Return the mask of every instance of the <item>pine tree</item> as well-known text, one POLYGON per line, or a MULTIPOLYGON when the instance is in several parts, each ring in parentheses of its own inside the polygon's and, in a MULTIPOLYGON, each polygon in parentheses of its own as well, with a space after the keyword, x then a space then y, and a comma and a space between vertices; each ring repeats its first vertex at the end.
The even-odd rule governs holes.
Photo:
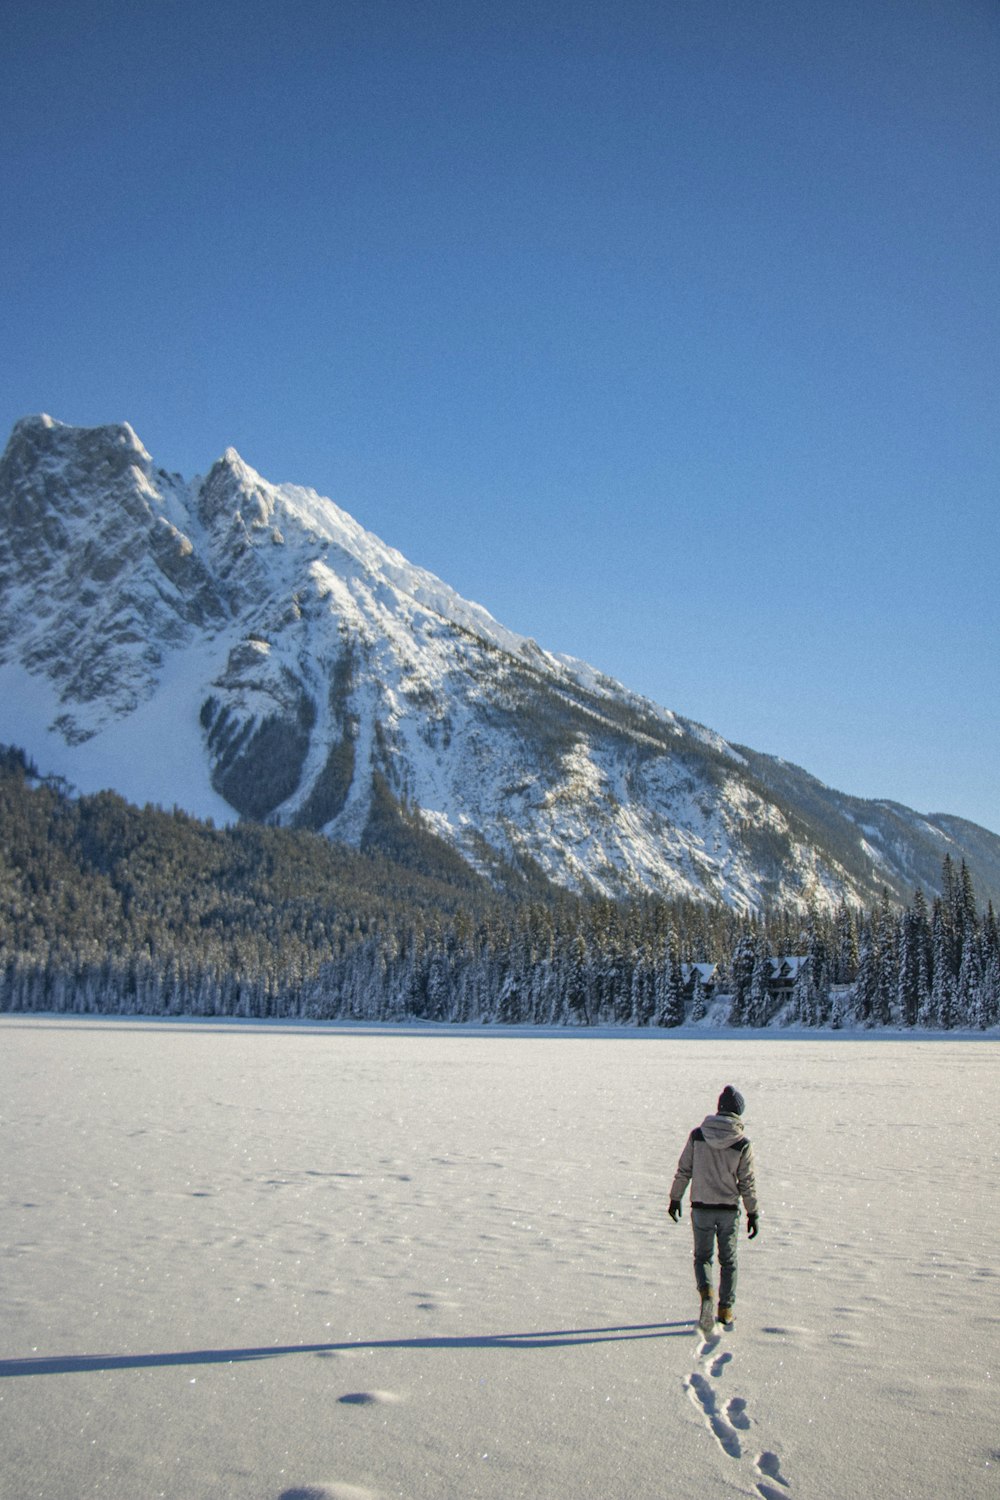
POLYGON ((704 1020, 707 1013, 705 991, 700 971, 695 969, 692 983, 690 1021, 695 1024, 704 1020))
POLYGON ((897 1002, 901 1024, 912 1028, 916 1023, 922 996, 921 981, 922 977, 926 986, 926 962, 921 971, 921 950, 923 939, 920 929, 920 921, 915 904, 902 914, 899 928, 897 1002))
POLYGON ((654 1013, 654 985, 652 969, 644 956, 640 955, 636 960, 633 968, 630 986, 631 998, 631 1024, 644 1027, 649 1025, 654 1013))
POLYGON ((991 900, 988 904, 986 916, 983 925, 983 952, 984 960, 987 964, 996 956, 1000 955, 1000 933, 992 902, 991 900))
POLYGON ((839 988, 832 993, 829 1018, 829 1025, 832 1030, 841 1030, 846 1023, 848 1012, 848 999, 847 994, 843 988, 839 988))
POLYGON ((756 941, 753 931, 744 931, 738 941, 731 964, 732 984, 732 998, 729 1020, 731 1025, 743 1027, 750 1024, 751 1005, 750 996, 756 957, 756 941))
POLYGON ((806 964, 799 967, 794 981, 789 1019, 803 1026, 811 1027, 817 1025, 817 1014, 816 1001, 810 971, 810 966, 806 964))
POLYGON ((860 939, 858 967, 853 989, 853 1009, 858 1022, 870 1028, 875 1022, 879 983, 878 956, 874 937, 870 929, 865 929, 860 939))
POLYGON ((762 943, 758 948, 752 973, 748 1006, 750 1025, 756 1028, 765 1027, 771 1018, 772 1009, 769 982, 771 975, 771 963, 762 943))
POLYGON ((807 971, 808 991, 807 1003, 812 1018, 808 1024, 819 1025, 824 1023, 829 1013, 830 1001, 830 969, 827 943, 823 937, 818 919, 814 919, 810 924, 807 971))
POLYGON ((888 892, 883 888, 876 921, 876 991, 873 1012, 874 1023, 885 1027, 891 1023, 893 1004, 898 987, 897 927, 889 902, 888 892))
POLYGON ((1000 936, 993 906, 990 901, 983 924, 982 939, 982 963, 983 973, 977 1023, 985 1030, 1000 1024, 1000 936))
POLYGON ((985 962, 976 1023, 982 1029, 990 1029, 1000 1024, 1000 953, 994 952, 985 962))
POLYGON ((969 1027, 978 1025, 981 1010, 983 971, 981 951, 978 940, 974 934, 967 932, 964 939, 962 958, 955 990, 956 1025, 969 1027))
POLYGON ((683 979, 675 933, 671 930, 668 937, 665 960, 657 976, 657 994, 656 1025, 671 1028, 681 1025, 684 1019, 683 979))
POLYGON ((955 991, 956 977, 952 969, 953 937, 948 908, 944 902, 935 902, 932 923, 932 951, 933 973, 927 1013, 929 1024, 947 1029, 955 1025, 955 991))
POLYGON ((973 935, 978 937, 979 929, 979 916, 972 877, 964 858, 961 863, 958 884, 957 904, 959 916, 959 927, 963 938, 973 935))
POLYGON ((588 953, 586 940, 581 932, 570 940, 568 962, 566 966, 565 1005, 567 1015, 577 1024, 589 1026, 592 1022, 591 998, 590 994, 588 953))
POLYGON ((942 862, 942 886, 941 899, 949 930, 953 932, 957 924, 960 896, 960 889, 953 862, 950 853, 946 853, 942 862))
POLYGON ((835 923, 836 935, 835 939, 834 982, 841 985, 852 984, 856 976, 859 958, 859 946, 857 924, 855 917, 842 899, 836 912, 835 923))

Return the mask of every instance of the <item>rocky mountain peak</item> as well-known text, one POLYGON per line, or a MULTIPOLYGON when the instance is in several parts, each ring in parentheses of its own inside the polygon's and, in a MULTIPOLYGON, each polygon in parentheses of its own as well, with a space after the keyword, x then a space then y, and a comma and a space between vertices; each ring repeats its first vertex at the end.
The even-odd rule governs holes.
POLYGON ((150 455, 129 422, 108 424, 92 428, 80 428, 59 422, 46 413, 28 416, 18 421, 13 428, 6 454, 33 455, 36 460, 41 459, 60 465, 91 464, 103 460, 119 471, 135 463, 144 470, 152 464, 150 455))
POLYGON ((274 513, 275 499, 273 488, 243 460, 235 448, 228 447, 212 467, 202 484, 197 498, 197 512, 202 525, 213 531, 234 529, 240 531, 269 526, 274 513))
POLYGON ((393 806, 482 871, 523 868, 569 887, 615 896, 647 891, 754 908, 773 903, 825 906, 874 898, 884 885, 906 897, 919 882, 933 889, 945 851, 967 858, 979 890, 1000 893, 1000 838, 955 819, 920 816, 894 804, 846 798, 788 764, 727 742, 566 656, 555 656, 512 632, 309 489, 268 483, 231 448, 191 486, 158 470, 129 425, 77 430, 37 416, 18 424, 0 464, 0 741, 22 746, 40 765, 88 791, 110 786, 135 801, 176 805, 217 818, 245 817, 310 827, 355 845, 383 838, 393 806))

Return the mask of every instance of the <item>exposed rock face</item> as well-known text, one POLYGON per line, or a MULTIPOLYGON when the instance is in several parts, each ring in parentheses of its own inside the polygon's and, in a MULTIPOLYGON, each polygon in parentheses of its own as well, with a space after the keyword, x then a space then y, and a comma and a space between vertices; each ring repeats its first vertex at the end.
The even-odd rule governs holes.
POLYGON ((58 687, 65 709, 57 722, 69 742, 87 740, 111 717, 130 712, 154 688, 165 654, 189 641, 194 631, 210 628, 228 617, 218 585, 174 520, 185 518, 186 487, 154 469, 151 458, 128 425, 73 430, 39 417, 18 424, 0 464, 0 661, 15 654, 32 673, 48 676, 58 687))
POLYGON ((371 535, 333 503, 297 486, 268 484, 230 448, 203 479, 189 483, 159 470, 128 425, 79 430, 36 417, 18 424, 0 464, 0 734, 88 790, 99 784, 200 812, 209 799, 243 817, 294 822, 358 844, 389 794, 415 808, 427 826, 477 866, 528 859, 558 883, 617 895, 642 889, 754 907, 770 900, 829 903, 936 883, 943 853, 966 854, 981 892, 1000 891, 1000 838, 958 820, 922 817, 894 804, 846 798, 780 761, 742 749, 513 632, 371 535))
POLYGON ((210 759, 213 786, 240 815, 260 822, 294 795, 298 789, 316 718, 314 705, 300 678, 280 661, 272 659, 269 644, 256 636, 231 648, 224 672, 213 682, 213 695, 204 701, 200 715, 210 759))

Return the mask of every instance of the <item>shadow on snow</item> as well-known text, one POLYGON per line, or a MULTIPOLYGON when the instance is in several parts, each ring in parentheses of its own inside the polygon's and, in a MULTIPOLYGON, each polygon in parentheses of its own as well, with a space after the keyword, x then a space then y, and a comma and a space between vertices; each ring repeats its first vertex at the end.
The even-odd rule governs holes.
POLYGON ((472 1336, 425 1337, 183 1351, 153 1354, 59 1355, 0 1360, 0 1378, 211 1364, 229 1364, 296 1355, 311 1354, 323 1357, 351 1351, 367 1350, 548 1349, 619 1341, 689 1336, 696 1326, 691 1319, 680 1322, 632 1326, 472 1336))

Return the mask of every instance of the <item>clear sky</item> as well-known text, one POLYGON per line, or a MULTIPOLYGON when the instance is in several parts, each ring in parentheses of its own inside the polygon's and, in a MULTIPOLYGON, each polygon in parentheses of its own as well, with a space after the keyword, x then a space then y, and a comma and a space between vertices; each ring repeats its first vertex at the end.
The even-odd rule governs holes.
POLYGON ((844 791, 960 814, 1000 832, 997 555, 1000 488, 1000 7, 992 0, 492 0, 132 0, 5 6, 0 68, 0 430, 33 410, 79 425, 129 419, 159 464, 193 476, 232 444, 269 479, 310 484, 512 628, 591 662, 636 690, 743 743, 784 756, 844 791))

